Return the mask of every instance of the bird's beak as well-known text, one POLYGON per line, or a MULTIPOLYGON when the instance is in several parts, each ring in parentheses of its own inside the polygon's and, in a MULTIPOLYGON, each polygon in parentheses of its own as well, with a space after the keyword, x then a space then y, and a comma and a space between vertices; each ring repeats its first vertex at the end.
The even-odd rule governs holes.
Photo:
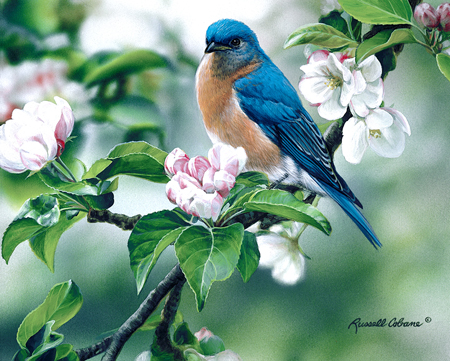
POLYGON ((205 53, 211 53, 216 51, 220 51, 227 50, 231 49, 231 47, 218 43, 216 43, 212 41, 207 46, 205 50, 205 53))

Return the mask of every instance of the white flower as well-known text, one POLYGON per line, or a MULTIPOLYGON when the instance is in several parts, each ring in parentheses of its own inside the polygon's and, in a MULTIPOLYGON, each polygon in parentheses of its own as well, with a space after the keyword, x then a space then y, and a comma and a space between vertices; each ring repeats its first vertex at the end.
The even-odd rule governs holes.
POLYGON ((320 104, 318 110, 320 116, 329 120, 339 119, 344 115, 351 99, 355 91, 355 84, 354 77, 344 61, 344 64, 339 61, 335 54, 330 53, 326 59, 322 59, 322 57, 312 57, 307 64, 299 68, 305 73, 302 77, 299 84, 299 88, 304 97, 312 104, 320 104))
POLYGON ((356 117, 350 118, 345 124, 343 128, 342 151, 345 158, 348 162, 356 164, 360 162, 366 149, 370 146, 378 155, 389 158, 394 158, 400 156, 404 151, 406 134, 411 135, 409 124, 403 114, 396 110, 391 108, 378 108, 369 111, 369 113, 364 119, 356 117))
POLYGON ((61 154, 64 149, 66 139, 70 134, 73 128, 74 118, 72 111, 68 103, 62 98, 55 97, 56 104, 44 101, 40 103, 32 102, 25 104, 23 110, 19 109, 15 109, 12 114, 12 118, 0 126, 0 167, 11 173, 21 173, 27 170, 36 171, 44 167, 47 162, 52 160, 61 154))
POLYGON ((257 236, 257 242, 261 256, 259 264, 261 267, 272 268, 272 277, 279 282, 283 284, 292 285, 300 281, 304 275, 305 269, 305 259, 300 250, 298 243, 298 234, 301 224, 294 222, 290 229, 286 229, 279 225, 272 226, 269 234, 257 236))
POLYGON ((369 110, 377 108, 381 105, 384 95, 384 89, 383 82, 381 78, 382 72, 382 68, 380 63, 374 55, 372 55, 356 66, 355 63, 355 58, 347 59, 346 64, 352 71, 355 82, 355 93, 352 97, 350 103, 350 107, 353 113, 355 113, 360 117, 365 117, 369 114, 369 110))

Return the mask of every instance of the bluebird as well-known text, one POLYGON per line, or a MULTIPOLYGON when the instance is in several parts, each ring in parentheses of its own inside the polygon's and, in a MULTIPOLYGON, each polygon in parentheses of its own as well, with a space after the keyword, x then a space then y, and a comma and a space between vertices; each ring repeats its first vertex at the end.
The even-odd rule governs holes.
POLYGON ((332 159, 319 129, 303 106, 296 91, 281 71, 262 50, 254 32, 242 22, 230 19, 222 19, 210 25, 206 34, 206 49, 196 74, 196 88, 198 104, 201 111, 206 130, 213 143, 220 142, 245 149, 248 157, 246 169, 260 171, 266 173, 271 181, 282 181, 288 184, 294 184, 315 194, 331 197, 355 223, 375 248, 381 244, 371 226, 361 212, 362 205, 336 170, 332 159))

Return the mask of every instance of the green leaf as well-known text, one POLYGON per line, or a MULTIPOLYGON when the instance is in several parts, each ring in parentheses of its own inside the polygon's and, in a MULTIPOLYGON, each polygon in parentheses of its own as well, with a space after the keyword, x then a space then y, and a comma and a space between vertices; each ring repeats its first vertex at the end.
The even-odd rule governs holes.
MULTIPOLYGON (((31 354, 36 354, 39 352, 34 352, 40 347, 42 349, 42 345, 47 342, 50 335, 52 331, 52 327, 55 321, 51 320, 46 323, 45 324, 40 330, 30 337, 26 343, 26 347, 31 354)), ((46 350, 42 350, 42 354, 46 350)))
POLYGON ((17 334, 17 342, 22 348, 26 348, 27 341, 34 335, 48 322, 53 320, 54 322, 52 329, 55 330, 68 321, 78 312, 81 307, 83 300, 82 296, 78 287, 72 280, 56 285, 51 289, 43 303, 27 315, 19 327, 17 334))
POLYGON ((145 216, 140 219, 135 226, 128 240, 128 247, 130 259, 130 265, 135 277, 139 294, 142 289, 147 279, 147 278, 163 250, 176 240, 186 227, 191 225, 184 220, 180 214, 175 211, 163 210, 163 211, 152 213, 145 216))
POLYGON ((88 203, 89 207, 95 209, 100 210, 104 210, 110 208, 114 203, 114 194, 112 193, 108 193, 97 196, 90 196, 86 195, 82 198, 88 203))
POLYGON ((199 345, 198 339, 196 337, 191 331, 187 323, 183 321, 176 329, 174 333, 173 340, 176 345, 190 345, 197 349, 198 349, 199 345))
POLYGON ((245 186, 248 187, 254 187, 252 186, 260 185, 269 186, 269 180, 266 174, 265 173, 250 171, 249 172, 245 172, 240 174, 236 177, 236 184, 240 184, 245 186))
MULTIPOLYGON (((112 181, 98 181, 98 180, 89 182, 85 180, 77 182, 69 181, 62 179, 56 167, 52 163, 45 168, 39 171, 38 175, 43 182, 49 187, 55 190, 67 193, 73 195, 96 197, 108 194, 114 191, 118 188, 118 177, 112 181)), ((111 194, 106 197, 111 198, 111 194)))
MULTIPOLYGON (((139 327, 137 331, 149 331, 155 329, 160 324, 161 320, 162 319, 161 314, 154 314, 148 318, 141 327, 139 327)), ((182 314, 178 309, 177 311, 174 320, 174 324, 178 324, 182 322, 183 322, 183 318, 182 314)))
POLYGON ((355 47, 359 44, 340 31, 326 24, 316 23, 302 26, 289 35, 284 44, 285 49, 298 45, 311 44, 332 49, 346 46, 355 47))
POLYGON ((26 361, 55 361, 56 359, 56 355, 57 353, 56 348, 51 348, 42 353, 39 353, 30 357, 31 358, 26 359, 26 361))
POLYGON ((29 351, 26 349, 20 349, 20 350, 16 352, 16 353, 13 357, 12 361, 26 361, 26 360, 30 355, 29 351))
POLYGON ((58 205, 58 200, 54 197, 50 195, 41 195, 41 196, 27 200, 21 208, 15 219, 8 227, 3 236, 2 245, 2 256, 7 263, 16 247, 21 243, 37 235, 58 223, 60 219, 60 211, 58 205))
POLYGON ((56 348, 56 355, 55 360, 68 360, 70 359, 75 360, 79 360, 75 352, 73 350, 72 352, 73 346, 69 344, 61 344, 63 345, 58 345, 56 348), (77 358, 72 358, 75 356, 77 358))
POLYGON ((180 266, 191 288, 194 292, 197 302, 197 307, 200 312, 203 309, 209 290, 213 282, 227 279, 232 273, 237 264, 239 258, 244 232, 242 224, 237 223, 227 227, 210 229, 200 226, 192 226, 185 229, 179 236, 175 246, 176 255, 180 263, 180 266))
POLYGON ((164 163, 167 153, 143 141, 120 144, 113 148, 106 158, 96 161, 83 177, 85 179, 97 178, 104 180, 120 174, 125 175, 133 176, 146 179, 158 183, 166 183, 170 180, 166 175, 164 169, 164 163))
POLYGON ((34 198, 28 199, 23 205, 15 218, 15 220, 26 218, 30 218, 36 220, 37 223, 44 227, 48 227, 53 225, 58 222, 60 216, 60 212, 58 206, 58 202, 57 198, 51 195, 44 195, 44 194, 34 198))
POLYGON ((4 260, 8 263, 11 256, 16 247, 21 243, 29 239, 34 235, 42 231, 46 227, 40 226, 34 219, 27 218, 14 221, 9 225, 5 232, 3 236, 2 243, 2 256, 4 260))
POLYGON ((355 18, 364 23, 371 24, 408 24, 412 25, 411 21, 412 15, 412 10, 408 0, 339 0, 339 2, 345 11, 355 18))
MULTIPOLYGON (((59 354, 57 353, 57 357, 56 355, 58 361, 79 361, 79 358, 76 352, 72 350, 64 357, 60 359, 58 359, 59 354)), ((57 347, 57 352, 59 347, 65 346, 66 345, 61 345, 57 347)))
POLYGON ((356 59, 357 63, 362 61, 371 55, 372 55, 398 44, 411 43, 416 43, 417 41, 411 29, 401 28, 393 30, 393 29, 384 30, 378 33, 372 37, 362 42, 358 47, 356 51, 356 59))
POLYGON ((58 353, 62 357, 66 356, 70 351, 72 347, 71 345, 60 345, 64 338, 63 335, 52 331, 52 327, 55 321, 51 320, 45 324, 41 330, 30 338, 27 343, 27 349, 32 352, 32 356, 25 361, 50 360, 58 360, 58 353), (68 350, 66 349, 71 348, 68 350))
POLYGON ((256 270, 259 264, 260 254, 255 234, 247 231, 245 231, 241 248, 240 257, 237 265, 237 269, 238 269, 244 282, 248 282, 251 276, 256 270))
POLYGON ((326 15, 322 15, 319 19, 319 23, 327 24, 328 25, 332 27, 346 35, 350 37, 350 33, 348 25, 346 20, 341 16, 341 12, 336 10, 335 10, 333 11, 332 11, 326 15))
POLYGON ((450 81, 450 56, 446 54, 442 53, 438 53, 436 57, 437 64, 439 68, 439 69, 446 78, 450 81))
POLYGON ((289 192, 274 189, 272 190, 262 190, 254 194, 244 205, 244 209, 247 211, 254 211, 263 212, 275 215, 299 222, 306 223, 320 230, 328 235, 331 233, 331 227, 328 221, 318 209, 299 200, 289 192))
POLYGON ((133 50, 123 54, 121 54, 104 64, 95 68, 87 73, 83 81, 89 86, 92 86, 101 82, 108 81, 114 78, 118 78, 127 76, 131 74, 140 72, 151 69, 167 67, 169 63, 162 56, 150 50, 139 49, 137 50, 133 50))
POLYGON ((54 257, 58 243, 62 234, 85 216, 87 213, 83 213, 75 217, 66 217, 66 212, 62 212, 61 216, 56 224, 43 230, 37 234, 29 238, 30 247, 38 258, 45 263, 51 272, 54 272, 54 257))

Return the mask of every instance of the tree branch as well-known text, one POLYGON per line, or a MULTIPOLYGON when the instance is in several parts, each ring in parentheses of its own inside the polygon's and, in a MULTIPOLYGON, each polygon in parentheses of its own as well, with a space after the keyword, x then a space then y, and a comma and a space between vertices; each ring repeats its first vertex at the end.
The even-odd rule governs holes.
POLYGON ((112 361, 116 359, 124 345, 135 331, 139 328, 154 311, 163 298, 167 295, 172 288, 179 283, 184 284, 185 278, 178 263, 158 285, 155 289, 153 289, 139 307, 138 310, 125 321, 116 333, 91 346, 81 349, 75 351, 81 361, 89 359, 106 351, 105 355, 103 356, 102 360, 107 361, 112 361))
POLYGON ((169 329, 173 322, 178 308, 181 297, 181 291, 186 279, 181 280, 175 285, 166 301, 162 314, 162 319, 155 331, 155 340, 156 344, 151 347, 157 347, 164 352, 172 355, 174 360, 184 360, 182 352, 179 348, 175 347, 172 341, 169 333, 169 329))
POLYGON ((123 214, 114 213, 108 210, 96 210, 91 208, 88 213, 87 220, 90 224, 91 223, 103 222, 112 224, 124 230, 132 230, 136 224, 142 216, 139 214, 131 217, 123 214))

